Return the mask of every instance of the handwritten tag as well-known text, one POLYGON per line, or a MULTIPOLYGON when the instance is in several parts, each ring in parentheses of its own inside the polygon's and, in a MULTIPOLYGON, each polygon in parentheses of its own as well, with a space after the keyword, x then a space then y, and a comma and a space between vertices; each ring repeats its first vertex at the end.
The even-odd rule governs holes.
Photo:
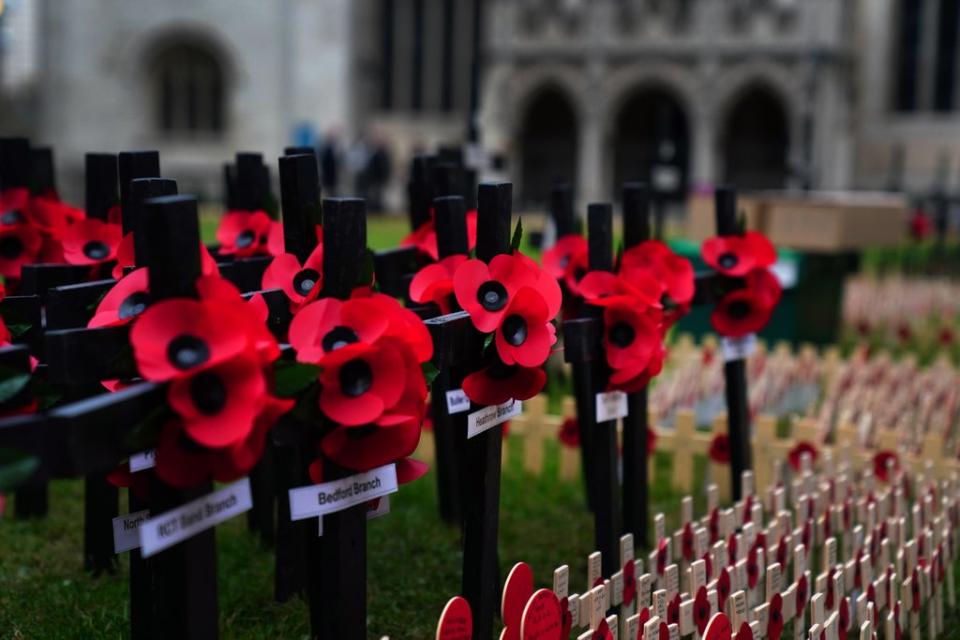
POLYGON ((568 597, 569 583, 569 569, 568 565, 563 565, 554 571, 553 590, 557 597, 561 599, 568 597))
POLYGON ((596 422, 603 422, 622 418, 628 416, 627 394, 622 391, 597 392, 595 401, 596 411, 596 422))
POLYGON ((156 449, 149 449, 142 452, 132 454, 129 459, 129 467, 131 473, 135 473, 155 467, 156 461, 156 449))
POLYGON ((540 589, 527 602, 522 614, 521 623, 521 639, 526 640, 546 640, 560 637, 562 626, 562 612, 559 600, 552 590, 540 589))
POLYGON ((470 410, 471 402, 462 389, 454 389, 446 392, 447 413, 452 415, 470 410))
POLYGON ((449 601, 441 614, 436 633, 435 640, 469 640, 472 636, 472 613, 468 602, 462 596, 456 596, 449 601))
POLYGON ((737 338, 721 337, 720 344, 724 362, 728 362, 746 359, 755 353, 757 345, 757 339, 755 334, 750 334, 737 338))
POLYGON ((289 493, 291 520, 300 520, 340 511, 364 502, 396 492, 398 488, 395 464, 389 464, 369 471, 324 483, 291 489, 289 493))
POLYGON ((176 544, 250 509, 252 505, 250 482, 248 478, 244 478, 219 490, 149 519, 141 523, 139 530, 140 545, 143 557, 147 558, 176 544))
POLYGON ((114 545, 116 554, 140 547, 139 534, 139 527, 149 516, 149 510, 141 510, 112 519, 114 545))
POLYGON ((489 406, 469 414, 468 417, 468 439, 476 436, 519 415, 522 411, 522 402, 512 399, 502 404, 489 406))

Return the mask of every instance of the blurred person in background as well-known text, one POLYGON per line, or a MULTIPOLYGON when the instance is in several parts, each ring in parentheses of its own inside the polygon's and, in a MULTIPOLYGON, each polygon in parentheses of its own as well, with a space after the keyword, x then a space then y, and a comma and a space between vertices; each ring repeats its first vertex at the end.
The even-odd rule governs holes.
POLYGON ((320 148, 320 161, 321 181, 323 193, 328 196, 337 196, 338 186, 341 150, 339 141, 340 133, 339 128, 331 128, 324 138, 320 148))

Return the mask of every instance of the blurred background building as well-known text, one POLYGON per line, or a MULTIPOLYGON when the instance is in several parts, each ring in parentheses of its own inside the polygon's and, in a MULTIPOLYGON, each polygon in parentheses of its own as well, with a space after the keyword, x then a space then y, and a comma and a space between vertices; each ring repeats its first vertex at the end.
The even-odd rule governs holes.
MULTIPOLYGON (((530 205, 543 202, 554 179, 572 180, 582 200, 611 199, 624 179, 650 180, 666 197, 679 201, 688 190, 726 180, 747 188, 877 189, 895 187, 923 191, 937 185, 960 187, 960 0, 481 0, 484 61, 479 122, 484 147, 503 157, 520 199, 530 205)), ((390 151, 389 201, 400 207, 406 161, 415 150, 464 141, 469 112, 473 1, 463 0, 5 0, 0 18, 0 127, 6 133, 27 133, 39 143, 55 145, 63 181, 77 185, 84 151, 160 148, 164 173, 209 196, 219 196, 220 165, 237 150, 259 150, 273 158, 288 144, 314 144, 337 159, 342 192, 352 191, 351 176, 361 171, 375 150, 390 151)))

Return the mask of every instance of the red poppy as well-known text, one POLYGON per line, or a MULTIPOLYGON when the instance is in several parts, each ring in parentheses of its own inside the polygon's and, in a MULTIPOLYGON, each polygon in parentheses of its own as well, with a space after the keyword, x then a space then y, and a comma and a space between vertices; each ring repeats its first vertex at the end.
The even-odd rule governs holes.
POLYGON ((707 526, 711 545, 718 541, 720 539, 719 524, 719 507, 714 507, 710 512, 708 518, 707 526))
POLYGON ((149 491, 151 474, 147 470, 133 473, 130 470, 128 462, 123 462, 115 467, 112 471, 107 474, 106 479, 112 486, 119 488, 128 488, 133 495, 143 501, 147 500, 149 496, 149 491))
POLYGON ((612 273, 604 271, 591 271, 584 276, 579 285, 580 293, 588 303, 599 306, 607 306, 615 304, 621 304, 635 306, 660 308, 663 286, 647 274, 641 273, 631 276, 630 280, 612 273))
POLYGON ((629 559, 622 568, 623 576, 623 596, 622 601, 625 606, 630 606, 635 598, 636 594, 635 562, 629 559))
POLYGON ((385 427, 370 424, 359 427, 339 427, 323 437, 320 446, 324 455, 335 464, 356 471, 366 471, 409 456, 416 449, 420 436, 420 424, 415 420, 397 426, 385 427))
POLYGON ((712 461, 719 464, 728 464, 730 461, 729 438, 726 433, 721 433, 714 436, 711 442, 708 454, 712 461))
POLYGON ((767 622, 767 638, 770 640, 780 640, 784 625, 784 621, 782 611, 783 602, 781 593, 776 593, 770 601, 767 622))
POLYGON ((27 222, 26 211, 30 201, 30 194, 28 189, 24 188, 11 188, 0 191, 0 226, 15 226, 27 222))
POLYGON ((726 611, 726 604, 731 592, 730 574, 727 568, 723 568, 720 573, 717 582, 717 593, 718 611, 726 611))
POLYGON ((676 593, 667 606, 667 624, 679 624, 679 617, 681 601, 681 597, 680 593, 676 593))
POLYGON ((521 287, 512 298, 495 333, 495 343, 499 357, 504 364, 511 365, 516 364, 525 367, 535 367, 543 364, 549 356, 551 347, 556 341, 555 326, 549 321, 552 317, 546 302, 537 290, 530 287, 521 287))
POLYGON ((774 307, 780 296, 780 287, 775 277, 765 270, 758 270, 751 273, 746 280, 747 284, 744 288, 731 291, 717 304, 711 315, 711 322, 714 328, 719 334, 729 337, 739 337, 759 331, 769 322, 774 307))
MULTIPOLYGON (((899 599, 894 608, 894 640, 902 640, 902 626, 900 620, 900 604, 899 599)), ((876 619, 878 614, 875 606, 874 610, 876 619)))
POLYGON ((255 357, 240 356, 189 375, 176 378, 171 383, 168 394, 169 404, 183 419, 185 433, 200 445, 211 448, 227 447, 245 439, 252 429, 266 390, 266 383, 260 363, 255 357))
POLYGON ((728 537, 727 543, 728 559, 728 564, 732 566, 737 562, 737 552, 738 548, 737 543, 737 538, 735 533, 731 533, 728 537))
POLYGON ((462 388, 467 396, 472 402, 482 405, 495 405, 504 403, 511 399, 526 400, 538 394, 543 388, 546 382, 546 373, 539 367, 529 368, 496 362, 468 375, 463 382, 462 388))
POLYGON ((71 206, 58 199, 44 196, 40 196, 32 199, 23 211, 29 223, 43 234, 56 238, 62 238, 71 224, 85 219, 84 211, 71 206))
POLYGON ((876 453, 873 459, 873 465, 874 475, 881 480, 885 482, 891 482, 895 474, 899 469, 900 465, 898 455, 892 451, 885 450, 876 453))
POLYGON ((682 557, 688 562, 692 562, 694 553, 693 545, 694 543, 694 537, 692 523, 688 522, 683 527, 681 535, 681 549, 682 557))
POLYGON ((787 565, 789 548, 786 542, 786 536, 780 539, 775 552, 776 563, 777 562, 786 569, 787 565))
POLYGON ((796 598, 796 610, 798 616, 802 616, 807 600, 807 588, 808 588, 806 575, 802 574, 798 580, 795 596, 796 598))
POLYGON ((572 628, 572 614, 570 610, 569 597, 560 598, 561 623, 561 633, 560 638, 569 638, 569 635, 572 628))
POLYGON ((263 211, 246 212, 235 211, 225 213, 221 219, 215 236, 220 244, 220 253, 224 255, 234 255, 238 257, 245 257, 267 252, 267 240, 273 224, 268 215, 263 211))
MULTIPOLYGON (((834 609, 836 593, 835 595, 834 580, 836 569, 831 567, 827 573, 827 589, 825 601, 825 606, 828 611, 832 611, 834 609)), ((825 520, 829 520, 829 518, 825 518, 825 520)), ((827 537, 829 537, 828 533, 827 537)))
POLYGON ((350 426, 364 425, 375 421, 399 402, 404 391, 405 377, 397 375, 406 369, 402 353, 392 343, 380 343, 373 345, 362 343, 353 343, 332 351, 323 359, 320 377, 321 390, 318 404, 327 417, 340 424, 350 426))
MULTIPOLYGON (((119 243, 115 257, 116 263, 111 271, 111 275, 114 279, 119 280, 123 278, 124 274, 127 269, 135 266, 135 246, 133 232, 125 234, 119 243)), ((201 243, 199 247, 201 259, 201 275, 207 276, 220 273, 219 272, 216 262, 205 245, 201 243)))
POLYGON ((923 240, 932 234, 933 226, 929 216, 925 212, 922 207, 916 207, 911 215, 909 222, 909 229, 911 237, 918 241, 923 240))
POLYGON ((256 294, 246 301, 242 298, 236 286, 217 275, 200 277, 196 282, 197 292, 201 299, 219 310, 222 317, 230 318, 231 323, 246 335, 249 350, 258 356, 262 364, 270 364, 280 356, 280 350, 276 339, 267 327, 268 308, 261 294, 256 294))
POLYGON ((262 279, 262 288, 267 289, 276 288, 282 290, 290 301, 291 310, 295 312, 304 305, 317 298, 322 287, 323 245, 317 245, 302 266, 294 254, 284 253, 274 258, 264 272, 262 279))
POLYGON ((28 225, 22 224, 10 226, 0 226, 0 275, 6 278, 19 279, 21 268, 24 264, 29 264, 37 261, 39 253, 42 249, 43 239, 35 229, 28 225))
POLYGON ((458 308, 453 294, 454 290, 453 278, 458 267, 469 259, 464 255, 451 255, 435 263, 428 265, 419 270, 410 283, 409 292, 411 300, 424 304, 433 302, 439 306, 442 314, 449 314, 458 308))
POLYGON ((939 344, 943 346, 950 346, 955 342, 956 338, 955 334, 952 328, 948 327, 942 327, 938 333, 937 339, 939 344))
MULTIPOLYGON (((435 223, 435 214, 431 207, 431 219, 409 234, 401 241, 400 246, 414 246, 422 253, 426 254, 435 261, 439 259, 438 246, 435 223)), ((468 251, 475 249, 477 234, 477 210, 470 210, 465 213, 468 245, 468 251)))
POLYGON ((752 627, 747 621, 742 622, 738 631, 736 635, 736 640, 754 640, 754 636, 752 627))
POLYGON ((588 254, 588 242, 581 234, 569 234, 559 238, 552 247, 542 253, 542 264, 545 271, 558 280, 564 279, 567 275, 572 263, 581 264, 586 264, 586 258, 588 254))
POLYGON ((648 385, 651 379, 661 372, 666 355, 666 351, 662 344, 658 342, 649 362, 645 367, 638 363, 631 367, 612 370, 609 379, 609 388, 631 393, 639 391, 648 385))
POLYGON ((911 594, 912 606, 911 610, 916 613, 920 611, 921 605, 920 573, 916 566, 913 570, 911 581, 911 594))
POLYGON ((591 637, 591 640, 613 640, 613 635, 606 620, 607 619, 602 619, 598 625, 597 629, 595 629, 591 637))
POLYGON ((220 364, 244 352, 250 341, 242 323, 224 321, 224 317, 229 317, 215 301, 208 302, 185 299, 171 299, 156 303, 143 312, 133 326, 130 337, 139 371, 146 380, 165 381, 220 364))
POLYGON ((625 251, 621 259, 621 274, 629 281, 634 272, 645 272, 664 285, 664 292, 673 304, 684 305, 691 303, 695 290, 694 270, 690 261, 674 253, 665 243, 655 240, 647 240, 625 251))
POLYGON ((809 455, 812 463, 816 461, 818 457, 818 450, 812 443, 805 441, 799 441, 788 453, 788 462, 791 468, 797 472, 801 472, 802 460, 804 455, 809 455))
POLYGON ((651 456, 654 452, 656 447, 656 443, 657 437, 655 431, 651 428, 647 426, 647 437, 646 441, 647 447, 647 457, 651 456))
POLYGON ((747 575, 749 588, 754 589, 758 583, 760 572, 760 560, 759 556, 762 550, 755 544, 749 551, 747 559, 747 575))
POLYGON ((84 265, 92 265, 104 263, 114 259, 122 239, 122 230, 120 226, 107 223, 97 219, 85 219, 70 225, 64 236, 63 243, 64 258, 69 264, 84 265))
POLYGON ((669 541, 665 538, 658 542, 656 562, 656 566, 657 574, 660 576, 664 575, 668 560, 669 541))
POLYGON ((722 274, 734 277, 742 277, 754 269, 770 267, 776 260, 776 252, 772 244, 763 234, 752 231, 747 231, 743 235, 717 236, 707 240, 702 244, 701 255, 707 264, 722 274))
POLYGON ((578 448, 580 445, 579 425, 576 417, 566 417, 561 425, 558 435, 560 442, 564 445, 571 448, 578 448))
POLYGON ((604 310, 604 344, 607 362, 611 368, 618 369, 645 369, 661 347, 661 336, 658 324, 658 319, 655 315, 638 308, 634 305, 621 303, 609 304, 604 310))
POLYGON ((146 310, 151 301, 148 286, 148 274, 146 268, 140 268, 130 273, 124 277, 111 288, 99 303, 95 312, 87 326, 92 328, 123 325, 128 324, 146 310))
POLYGON ((696 595, 693 608, 693 619, 699 633, 703 634, 710 617, 711 609, 710 603, 705 586, 700 586, 696 595))
POLYGON ((851 617, 849 598, 843 597, 841 600, 839 610, 839 627, 841 631, 846 631, 850 629, 851 617))

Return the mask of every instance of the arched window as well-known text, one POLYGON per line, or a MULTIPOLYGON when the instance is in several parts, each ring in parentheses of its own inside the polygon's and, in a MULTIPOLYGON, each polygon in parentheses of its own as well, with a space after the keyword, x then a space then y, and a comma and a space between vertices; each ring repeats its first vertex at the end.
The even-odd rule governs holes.
POLYGON ((542 206, 546 201, 553 184, 558 181, 576 182, 577 137, 577 118, 573 107, 565 92, 554 86, 549 85, 539 89, 526 108, 520 131, 520 162, 521 188, 518 200, 527 206, 542 206))
POLYGON ((152 73, 153 85, 154 120, 157 130, 172 137, 190 137, 216 135, 225 129, 224 75, 219 60, 207 49, 192 43, 179 43, 165 47, 154 57, 152 73))

